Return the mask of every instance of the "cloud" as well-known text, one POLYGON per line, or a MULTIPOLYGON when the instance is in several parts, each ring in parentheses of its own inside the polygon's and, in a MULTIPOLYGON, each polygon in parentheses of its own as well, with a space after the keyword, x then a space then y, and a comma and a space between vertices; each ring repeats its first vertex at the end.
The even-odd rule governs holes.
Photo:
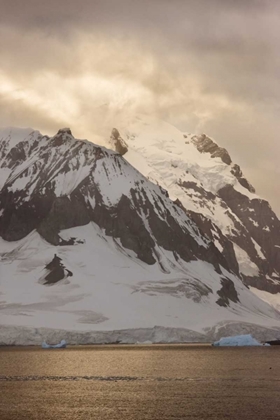
MULTIPOLYGON (((36 0, 15 1, 2 0, 0 23, 0 52, 1 58, 0 81, 0 125, 29 125, 51 133, 62 125, 70 125, 77 136, 100 140, 110 132, 111 126, 124 122, 137 112, 153 114, 170 122, 187 131, 203 131, 216 138, 220 145, 226 147, 233 156, 252 177, 251 181, 270 200, 274 199, 271 186, 276 184, 279 152, 278 120, 280 93, 279 77, 280 65, 279 51, 280 43, 280 2, 275 0, 210 0, 140 0, 67 0, 40 2, 36 0)), ((280 200, 276 205, 280 213, 280 200)))

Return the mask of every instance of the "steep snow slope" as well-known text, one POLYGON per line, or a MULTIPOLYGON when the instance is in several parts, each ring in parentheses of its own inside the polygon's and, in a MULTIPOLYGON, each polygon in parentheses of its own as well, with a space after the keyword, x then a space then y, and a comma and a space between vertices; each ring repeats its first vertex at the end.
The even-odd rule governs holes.
MULTIPOLYGON (((174 203, 163 188, 150 182, 119 154, 85 141, 76 140, 69 129, 62 129, 54 137, 49 138, 31 130, 7 129, 0 133, 0 173, 2 184, 0 195, 0 304, 1 324, 12 327, 23 326, 36 329, 41 328, 82 331, 107 331, 143 328, 147 331, 157 325, 167 328, 183 328, 190 332, 183 337, 206 337, 209 330, 223 321, 224 325, 239 325, 241 330, 245 322, 267 328, 279 326, 279 313, 252 293, 243 283, 239 277, 232 243, 213 224, 216 242, 206 237, 195 221, 179 203, 174 203)), ((10 342, 9 328, 6 339, 2 337, 2 342, 10 342)), ((165 341, 169 334, 164 333, 165 341)))
POLYGON ((235 255, 239 265, 239 271, 245 283, 256 288, 272 293, 278 293, 280 289, 280 222, 266 201, 257 196, 254 189, 244 177, 239 166, 233 163, 227 151, 217 146, 211 139, 204 135, 199 136, 183 133, 174 127, 164 122, 137 118, 128 127, 121 130, 120 137, 127 143, 128 151, 124 157, 141 172, 151 180, 159 184, 167 190, 172 200, 178 200, 200 227, 221 251, 224 247, 217 235, 217 227, 230 241, 234 242, 235 255), (215 225, 210 227, 210 221, 215 225))
POLYGON ((1 324, 15 326, 21 325, 30 327, 86 331, 107 331, 138 328, 151 328, 157 325, 175 328, 186 328, 203 334, 210 328, 222 321, 235 322, 247 322, 268 327, 280 325, 279 317, 273 309, 256 297, 233 275, 222 269, 222 276, 208 263, 202 261, 178 262, 170 252, 166 252, 166 263, 169 267, 169 273, 163 273, 157 264, 148 265, 137 258, 133 251, 124 250, 119 242, 105 235, 103 231, 92 222, 88 225, 65 230, 60 234, 66 240, 74 236, 82 242, 73 246, 54 246, 49 244, 34 231, 22 240, 14 242, 1 241, 1 324), (48 285, 44 280, 49 272, 46 267, 55 255, 61 259, 68 272, 58 281, 48 285), (217 305, 217 299, 227 296, 227 291, 221 287, 221 279, 232 280, 232 289, 236 291, 237 298, 232 300, 228 297, 228 305, 217 305))

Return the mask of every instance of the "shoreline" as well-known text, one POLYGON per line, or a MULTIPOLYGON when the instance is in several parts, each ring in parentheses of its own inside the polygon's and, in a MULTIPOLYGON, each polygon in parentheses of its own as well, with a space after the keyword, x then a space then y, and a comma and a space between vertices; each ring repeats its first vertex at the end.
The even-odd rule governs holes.
POLYGON ((86 344, 73 344, 69 345, 65 348, 58 348, 44 349, 39 345, 34 344, 32 345, 0 345, 0 351, 5 349, 10 350, 30 350, 59 351, 75 350, 98 349, 106 349, 110 350, 119 349, 125 349, 129 350, 140 349, 145 349, 168 348, 174 348, 199 347, 212 347, 212 343, 208 342, 192 342, 174 343, 170 343, 151 343, 150 344, 140 343, 131 344, 123 343, 115 344, 117 343, 108 343, 86 344))
POLYGON ((80 346, 114 346, 118 348, 125 346, 129 346, 132 348, 138 346, 151 346, 160 345, 164 346, 208 345, 218 340, 223 337, 250 334, 259 342, 264 342, 277 339, 279 335, 279 328, 267 327, 247 323, 223 322, 201 332, 191 330, 184 328, 174 328, 159 326, 147 328, 124 329, 109 331, 97 331, 93 330, 85 331, 65 330, 45 328, 38 328, 15 326, 0 325, 0 348, 9 346, 13 347, 17 346, 22 347, 36 347, 41 346, 44 341, 48 343, 59 343, 64 339, 68 346, 74 346, 77 348, 80 346))

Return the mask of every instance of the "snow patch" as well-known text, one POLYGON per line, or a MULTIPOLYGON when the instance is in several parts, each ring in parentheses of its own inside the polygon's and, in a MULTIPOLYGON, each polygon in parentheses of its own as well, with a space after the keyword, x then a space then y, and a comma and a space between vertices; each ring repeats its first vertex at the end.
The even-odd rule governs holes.
POLYGON ((244 274, 244 275, 252 277, 260 275, 259 274, 259 270, 255 263, 251 261, 250 257, 249 256, 246 251, 245 251, 235 243, 233 243, 234 248, 237 259, 239 266, 240 273, 244 274))
POLYGON ((263 253, 259 244, 252 238, 251 238, 259 257, 264 260, 266 259, 266 258, 263 253))
POLYGON ((274 294, 252 287, 250 287, 250 290, 257 296, 261 299, 269 304, 277 310, 280 311, 280 293, 274 294))

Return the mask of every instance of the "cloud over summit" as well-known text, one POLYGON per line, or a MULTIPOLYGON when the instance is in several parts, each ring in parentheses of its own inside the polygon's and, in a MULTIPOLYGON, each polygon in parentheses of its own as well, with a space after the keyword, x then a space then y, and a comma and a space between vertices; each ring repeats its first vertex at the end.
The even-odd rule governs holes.
POLYGON ((153 114, 170 122, 187 131, 202 131, 214 137, 220 145, 226 147, 237 162, 241 164, 259 192, 280 208, 276 195, 279 154, 279 116, 280 87, 279 83, 280 61, 279 55, 280 39, 280 5, 278 1, 238 0, 173 0, 136 1, 130 0, 66 0, 42 2, 35 0, 1 0, 0 33, 0 125, 27 125, 52 133, 62 125, 71 126, 80 137, 104 136, 112 130, 110 124, 117 125, 119 119, 124 120, 137 112, 153 114))

